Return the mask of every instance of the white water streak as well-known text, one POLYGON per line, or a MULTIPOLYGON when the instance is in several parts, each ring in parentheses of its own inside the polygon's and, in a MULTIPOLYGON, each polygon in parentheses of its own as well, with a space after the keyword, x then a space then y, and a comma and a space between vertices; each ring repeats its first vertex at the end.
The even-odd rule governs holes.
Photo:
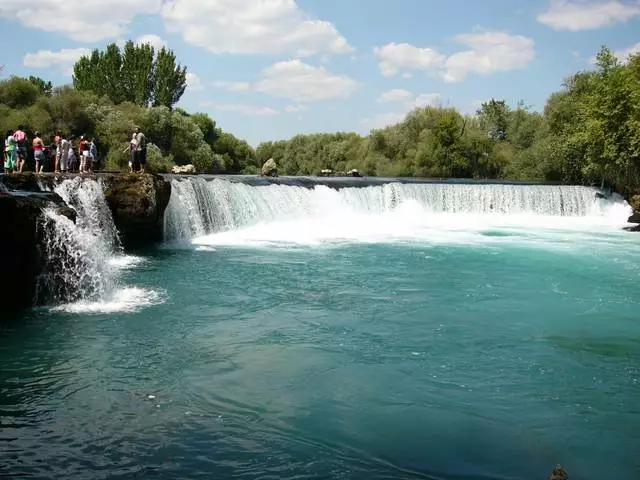
POLYGON ((310 188, 281 185, 255 186, 218 179, 210 181, 201 178, 172 180, 172 196, 165 215, 165 238, 171 241, 193 240, 199 245, 214 245, 298 243, 306 244, 330 241, 374 241, 421 238, 436 239, 445 232, 460 232, 477 231, 491 227, 572 228, 584 229, 595 224, 618 227, 625 223, 630 207, 621 199, 598 199, 594 188, 575 186, 456 184, 405 184, 395 183, 359 188, 334 189, 321 185, 310 188))

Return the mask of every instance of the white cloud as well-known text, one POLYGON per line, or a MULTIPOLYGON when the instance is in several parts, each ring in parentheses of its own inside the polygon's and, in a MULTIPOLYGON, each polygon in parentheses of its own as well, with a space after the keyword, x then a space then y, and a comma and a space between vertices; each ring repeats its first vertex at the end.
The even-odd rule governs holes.
MULTIPOLYGON (((386 76, 393 76, 404 70, 435 71, 447 82, 457 82, 463 80, 471 73, 486 75, 499 71, 505 71, 522 68, 529 64, 533 59, 535 55, 533 40, 527 37, 494 31, 476 31, 469 34, 463 34, 455 37, 456 41, 468 47, 469 49, 446 56, 431 48, 422 48, 407 44, 399 44, 391 43, 384 46, 375 48, 374 52, 378 58, 381 73, 386 76)), ((403 71, 401 76, 406 77, 409 72, 403 71)))
POLYGON ((269 107, 261 107, 243 104, 221 104, 214 102, 205 102, 200 104, 203 107, 209 107, 215 110, 235 112, 243 115, 254 116, 268 116, 277 115, 281 112, 269 107))
POLYGON ((427 94, 421 94, 417 96, 414 100, 406 104, 409 110, 416 108, 422 108, 430 106, 441 106, 441 95, 437 93, 431 93, 427 94))
POLYGON ((378 47, 374 48, 374 54, 378 57, 380 70, 384 76, 394 76, 401 70, 405 69, 418 70, 429 70, 441 67, 444 62, 446 57, 435 50, 430 48, 421 48, 405 43, 400 44, 390 43, 382 47, 378 47))
POLYGON ((23 65, 32 68, 44 68, 59 67, 65 69, 65 70, 71 66, 81 57, 90 54, 91 50, 84 48, 75 48, 73 49, 63 49, 56 52, 49 50, 40 50, 34 53, 27 53, 23 58, 23 65))
POLYGON ((251 86, 249 82, 235 82, 221 81, 215 81, 212 85, 217 88, 221 88, 233 92, 246 92, 250 90, 251 86))
POLYGON ((405 79, 411 79, 413 76, 413 74, 409 72, 405 72, 400 76, 405 79))
POLYGON ((502 32, 481 32, 456 36, 456 40, 470 48, 470 50, 456 53, 448 57, 446 61, 443 76, 445 82, 455 82, 464 80, 469 73, 485 75, 500 71, 509 71, 526 67, 535 58, 534 41, 530 38, 518 35, 512 35, 502 32))
POLYGON ((549 9, 537 16, 538 21, 557 30, 567 30, 572 31, 593 30, 628 21, 634 17, 640 16, 640 3, 634 1, 608 0, 551 0, 549 9))
POLYGON ((373 116, 363 119, 360 123, 366 128, 370 130, 382 128, 396 124, 402 121, 406 115, 406 113, 390 112, 385 113, 380 113, 373 116))
POLYGON ((278 62, 266 68, 262 73, 262 78, 253 86, 254 90, 265 93, 277 98, 287 99, 300 103, 312 102, 340 98, 348 98, 360 85, 350 77, 334 74, 322 67, 315 67, 297 60, 278 62))
POLYGON ((167 30, 181 33, 186 42, 206 48, 214 53, 271 54, 290 54, 301 57, 321 53, 344 54, 353 50, 332 23, 314 19, 300 9, 295 0, 166 0, 162 8, 162 13, 167 30))
POLYGON ((203 90, 204 87, 200 78, 197 74, 189 72, 186 75, 186 81, 187 85, 190 90, 195 91, 203 90))
POLYGON ((640 53, 640 43, 636 43, 630 47, 620 50, 614 52, 614 53, 619 60, 623 62, 626 62, 631 55, 640 53))
POLYGON ((25 26, 59 34, 77 41, 95 42, 108 38, 118 37, 125 33, 127 27, 136 16, 157 13, 160 8, 162 0, 68 0, 64 1, 48 0, 0 0, 0 17, 18 21, 25 26))
POLYGON ((285 112, 290 113, 300 113, 309 109, 304 105, 289 105, 284 108, 285 112))
MULTIPOLYGON (((631 55, 640 53, 640 43, 637 43, 625 49, 618 50, 613 52, 620 62, 626 63, 631 55)), ((588 64, 595 65, 597 62, 597 56, 593 56, 588 59, 588 64)))
MULTIPOLYGON (((421 94, 409 100, 408 97, 404 97, 404 101, 401 106, 397 111, 379 113, 371 117, 363 119, 360 123, 365 127, 369 129, 383 128, 401 122, 409 112, 416 108, 422 108, 430 106, 441 106, 441 95, 437 93, 428 93, 426 94, 421 94)), ((411 97, 410 91, 408 95, 411 97)))
POLYGON ((396 102, 405 100, 409 99, 412 95, 412 93, 406 90, 402 89, 393 89, 382 93, 379 97, 377 101, 381 103, 392 102, 396 102))
POLYGON ((134 43, 138 45, 146 44, 150 44, 156 51, 161 49, 163 47, 167 47, 167 42, 157 35, 153 34, 147 34, 138 37, 134 43))

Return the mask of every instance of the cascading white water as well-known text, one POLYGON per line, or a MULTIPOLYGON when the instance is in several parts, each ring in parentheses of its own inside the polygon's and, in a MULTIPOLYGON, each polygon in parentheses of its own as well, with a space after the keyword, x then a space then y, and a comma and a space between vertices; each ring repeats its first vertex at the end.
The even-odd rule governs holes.
POLYGON ((122 245, 110 210, 106 202, 103 185, 100 180, 86 179, 79 177, 71 179, 66 179, 54 187, 54 191, 70 206, 76 210, 77 214, 76 226, 87 235, 93 251, 97 251, 101 257, 108 257, 118 253, 122 253, 122 245))
MULTIPOLYGON (((622 199, 600 199, 596 197, 597 189, 579 186, 480 184, 391 183, 380 185, 334 189, 320 184, 312 188, 283 185, 253 186, 218 178, 211 181, 200 178, 172 180, 172 196, 165 215, 165 238, 170 241, 191 239, 214 233, 228 232, 258 225, 295 222, 302 228, 310 220, 333 219, 332 228, 340 219, 349 229, 359 219, 380 221, 396 214, 392 229, 404 221, 433 225, 446 219, 451 223, 470 222, 484 222, 488 219, 504 221, 524 218, 541 220, 547 218, 603 218, 614 215, 614 222, 624 221, 628 215, 628 207, 622 199)), ((323 228, 330 227, 325 221, 323 228)))
POLYGON ((75 223, 52 208, 45 210, 42 228, 44 229, 43 253, 47 261, 38 283, 38 303, 56 303, 80 300, 93 300, 101 298, 113 291, 116 283, 114 269, 110 263, 111 258, 122 250, 119 238, 109 209, 104 198, 102 186, 95 180, 75 178, 65 180, 54 187, 54 191, 60 195, 66 203, 74 209, 77 215, 75 223))
POLYGON ((46 262, 38 283, 38 294, 37 303, 63 304, 56 308, 72 313, 105 313, 125 310, 130 311, 164 301, 162 293, 133 287, 124 287, 118 282, 120 269, 140 263, 140 258, 124 256, 122 246, 109 208, 105 200, 102 182, 86 178, 76 177, 72 179, 66 179, 54 186, 53 190, 60 195, 67 204, 75 210, 77 215, 75 223, 52 208, 45 210, 42 225, 44 230, 42 252, 46 262))

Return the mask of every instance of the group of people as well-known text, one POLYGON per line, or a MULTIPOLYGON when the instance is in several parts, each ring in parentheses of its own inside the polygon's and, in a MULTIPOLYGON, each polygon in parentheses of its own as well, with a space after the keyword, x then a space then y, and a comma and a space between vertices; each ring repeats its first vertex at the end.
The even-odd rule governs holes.
MULTIPOLYGON (((47 145, 41 136, 40 132, 36 131, 31 141, 31 146, 36 173, 42 173, 46 171, 61 172, 90 172, 97 167, 98 161, 97 147, 94 138, 88 139, 84 134, 77 140, 73 137, 68 138, 59 131, 51 137, 47 145)), ((17 172, 23 172, 29 156, 28 139, 23 127, 21 124, 17 130, 8 130, 6 134, 4 153, 4 174, 11 174, 17 172)))
POLYGON ((140 173, 145 173, 147 148, 145 135, 141 132, 139 127, 136 126, 129 144, 123 153, 129 153, 129 159, 128 164, 130 173, 136 171, 140 171, 140 173))

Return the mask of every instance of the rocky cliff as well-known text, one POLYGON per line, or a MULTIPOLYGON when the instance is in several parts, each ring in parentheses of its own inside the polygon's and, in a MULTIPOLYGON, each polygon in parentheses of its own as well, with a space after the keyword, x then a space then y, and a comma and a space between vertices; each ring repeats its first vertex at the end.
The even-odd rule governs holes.
MULTIPOLYGON (((20 309, 31 306, 34 301, 38 276, 43 269, 44 256, 42 247, 43 237, 43 209, 51 208, 75 221, 75 211, 66 204, 60 196, 52 192, 56 184, 72 175, 37 175, 26 173, 12 176, 0 176, 0 276, 0 301, 4 310, 20 309)), ((105 198, 113 216, 114 222, 120 234, 125 249, 144 247, 162 240, 162 232, 164 211, 169 201, 171 187, 169 182, 158 176, 134 174, 89 174, 85 178, 99 179, 104 186, 105 198)))
POLYGON ((0 300, 3 311, 29 307, 34 302, 38 276, 42 269, 41 243, 42 239, 42 211, 47 208, 51 208, 75 221, 75 211, 69 208, 57 194, 24 191, 0 195, 0 217, 2 224, 0 235, 0 300))
POLYGON ((162 241, 164 212, 168 204, 171 193, 171 184, 160 177, 151 175, 128 174, 104 176, 105 187, 105 197, 112 212, 114 222, 120 234, 125 249, 142 247, 162 241))

